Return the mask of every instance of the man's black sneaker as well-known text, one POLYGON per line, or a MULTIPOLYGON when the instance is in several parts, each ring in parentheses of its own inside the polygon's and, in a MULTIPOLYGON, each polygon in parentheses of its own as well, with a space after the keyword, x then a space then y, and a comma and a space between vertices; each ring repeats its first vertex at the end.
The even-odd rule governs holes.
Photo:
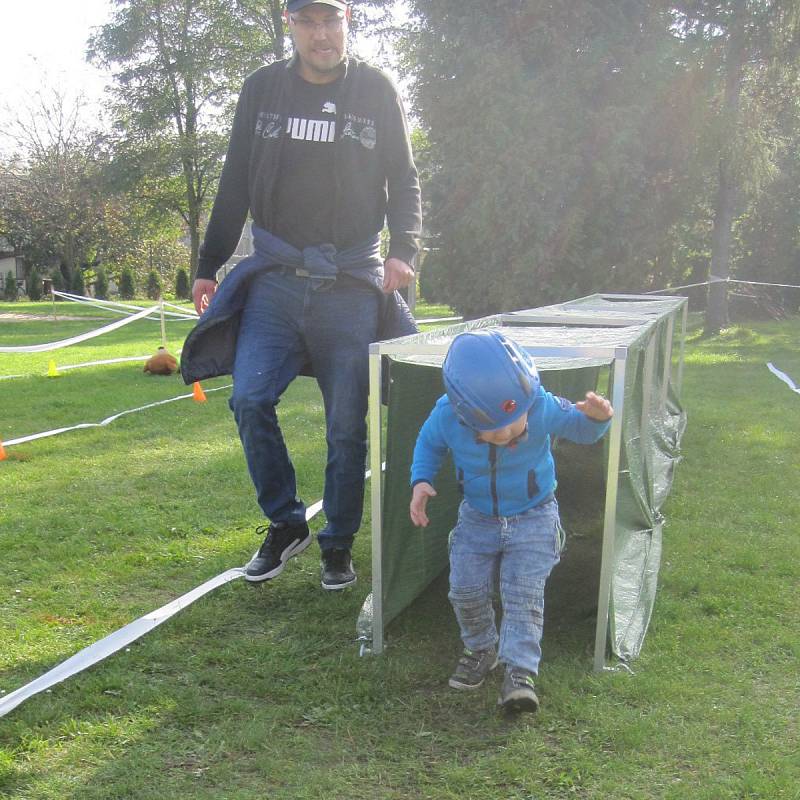
MULTIPOLYGON (((275 577, 282 572, 287 561, 300 553, 310 545, 312 537, 307 524, 290 525, 286 523, 272 523, 267 530, 267 535, 261 547, 245 568, 245 579, 250 582, 262 582, 275 577)), ((257 533, 263 533, 266 528, 262 526, 257 529, 257 533)))
POLYGON ((322 552, 321 573, 321 585, 324 590, 339 590, 356 583, 357 578, 354 570, 350 551, 341 549, 332 549, 322 552))
POLYGON ((526 669, 515 667, 508 667, 506 671, 505 676, 497 703, 504 711, 521 711, 536 712, 539 707, 539 701, 534 688, 533 674, 526 669))

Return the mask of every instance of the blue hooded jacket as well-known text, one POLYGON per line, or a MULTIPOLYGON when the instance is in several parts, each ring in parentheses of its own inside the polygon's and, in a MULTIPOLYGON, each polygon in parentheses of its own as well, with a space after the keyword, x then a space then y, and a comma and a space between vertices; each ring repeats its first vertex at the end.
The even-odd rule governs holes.
POLYGON ((585 415, 568 400, 554 396, 540 387, 528 415, 527 433, 511 445, 497 446, 479 440, 476 433, 459 420, 447 396, 441 396, 418 434, 411 470, 411 485, 421 482, 433 483, 448 450, 452 453, 457 479, 467 502, 478 511, 491 516, 513 516, 539 505, 554 492, 556 485, 555 467, 551 449, 551 436, 560 436, 580 444, 590 444, 601 438, 610 427, 611 421, 598 422, 585 415))

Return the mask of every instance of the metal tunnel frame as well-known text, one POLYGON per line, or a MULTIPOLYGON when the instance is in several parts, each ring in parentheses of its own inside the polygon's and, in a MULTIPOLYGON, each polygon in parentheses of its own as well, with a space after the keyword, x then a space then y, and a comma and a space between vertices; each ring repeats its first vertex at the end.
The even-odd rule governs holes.
POLYGON ((605 504, 593 663, 594 671, 605 669, 608 646, 609 615, 617 516, 618 480, 621 456, 627 362, 629 346, 647 336, 651 337, 645 349, 643 421, 653 400, 651 393, 651 378, 656 362, 655 339, 652 334, 657 322, 667 316, 668 331, 662 390, 664 395, 671 384, 679 395, 682 387, 684 350, 687 323, 688 301, 683 297, 617 294, 598 294, 560 305, 498 315, 438 329, 430 332, 372 344, 369 357, 370 392, 369 411, 369 442, 371 478, 372 574, 372 632, 371 651, 379 655, 384 649, 382 565, 383 553, 383 474, 381 469, 383 453, 381 394, 383 357, 433 356, 444 357, 450 344, 441 342, 442 337, 452 337, 465 330, 502 326, 551 325, 584 327, 631 328, 631 342, 623 346, 523 346, 534 358, 583 359, 589 358, 613 368, 613 381, 610 387, 610 397, 615 413, 609 433, 605 504), (582 311, 581 306, 594 301, 620 303, 620 312, 582 311), (676 379, 672 377, 675 322, 680 324, 676 379), (651 301, 660 301, 662 311, 646 312, 646 305, 651 301), (626 304, 640 306, 634 311, 625 309, 626 304))

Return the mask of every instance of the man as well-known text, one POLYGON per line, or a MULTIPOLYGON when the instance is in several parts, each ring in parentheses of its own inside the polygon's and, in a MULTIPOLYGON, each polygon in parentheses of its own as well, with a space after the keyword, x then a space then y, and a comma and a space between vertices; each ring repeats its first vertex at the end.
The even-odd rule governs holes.
POLYGON ((198 314, 211 302, 184 346, 180 368, 187 383, 231 371, 235 382, 230 402, 260 507, 271 522, 264 543, 246 568, 245 579, 257 583, 278 576, 287 562, 311 543, 304 502, 297 496, 294 471, 274 409, 286 387, 303 370, 315 374, 325 406, 328 454, 323 502, 327 523, 318 535, 323 589, 338 590, 356 582, 351 556, 352 538, 360 526, 364 491, 369 342, 415 331, 413 319, 396 290, 411 284, 421 221, 418 177, 413 162, 404 112, 395 88, 382 72, 346 54, 349 7, 340 0, 289 0, 285 14, 296 51, 291 59, 263 67, 247 78, 239 99, 223 173, 201 251, 193 295, 198 314), (253 218, 255 254, 239 264, 218 288, 213 276, 234 250, 249 210, 253 218), (380 257, 380 233, 387 223, 390 235, 387 260, 380 257))

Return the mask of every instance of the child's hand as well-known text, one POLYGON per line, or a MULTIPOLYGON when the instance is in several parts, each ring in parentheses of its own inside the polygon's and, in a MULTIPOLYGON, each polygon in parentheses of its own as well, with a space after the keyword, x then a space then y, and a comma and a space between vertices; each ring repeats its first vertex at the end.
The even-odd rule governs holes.
POLYGON ((410 504, 410 515, 413 525, 425 527, 430 523, 426 513, 427 502, 430 497, 434 497, 437 493, 431 484, 424 482, 419 482, 413 487, 412 498, 410 504))
POLYGON ((587 392, 585 400, 575 403, 576 407, 588 417, 597 421, 606 421, 613 416, 613 408, 607 399, 592 392, 587 392))

